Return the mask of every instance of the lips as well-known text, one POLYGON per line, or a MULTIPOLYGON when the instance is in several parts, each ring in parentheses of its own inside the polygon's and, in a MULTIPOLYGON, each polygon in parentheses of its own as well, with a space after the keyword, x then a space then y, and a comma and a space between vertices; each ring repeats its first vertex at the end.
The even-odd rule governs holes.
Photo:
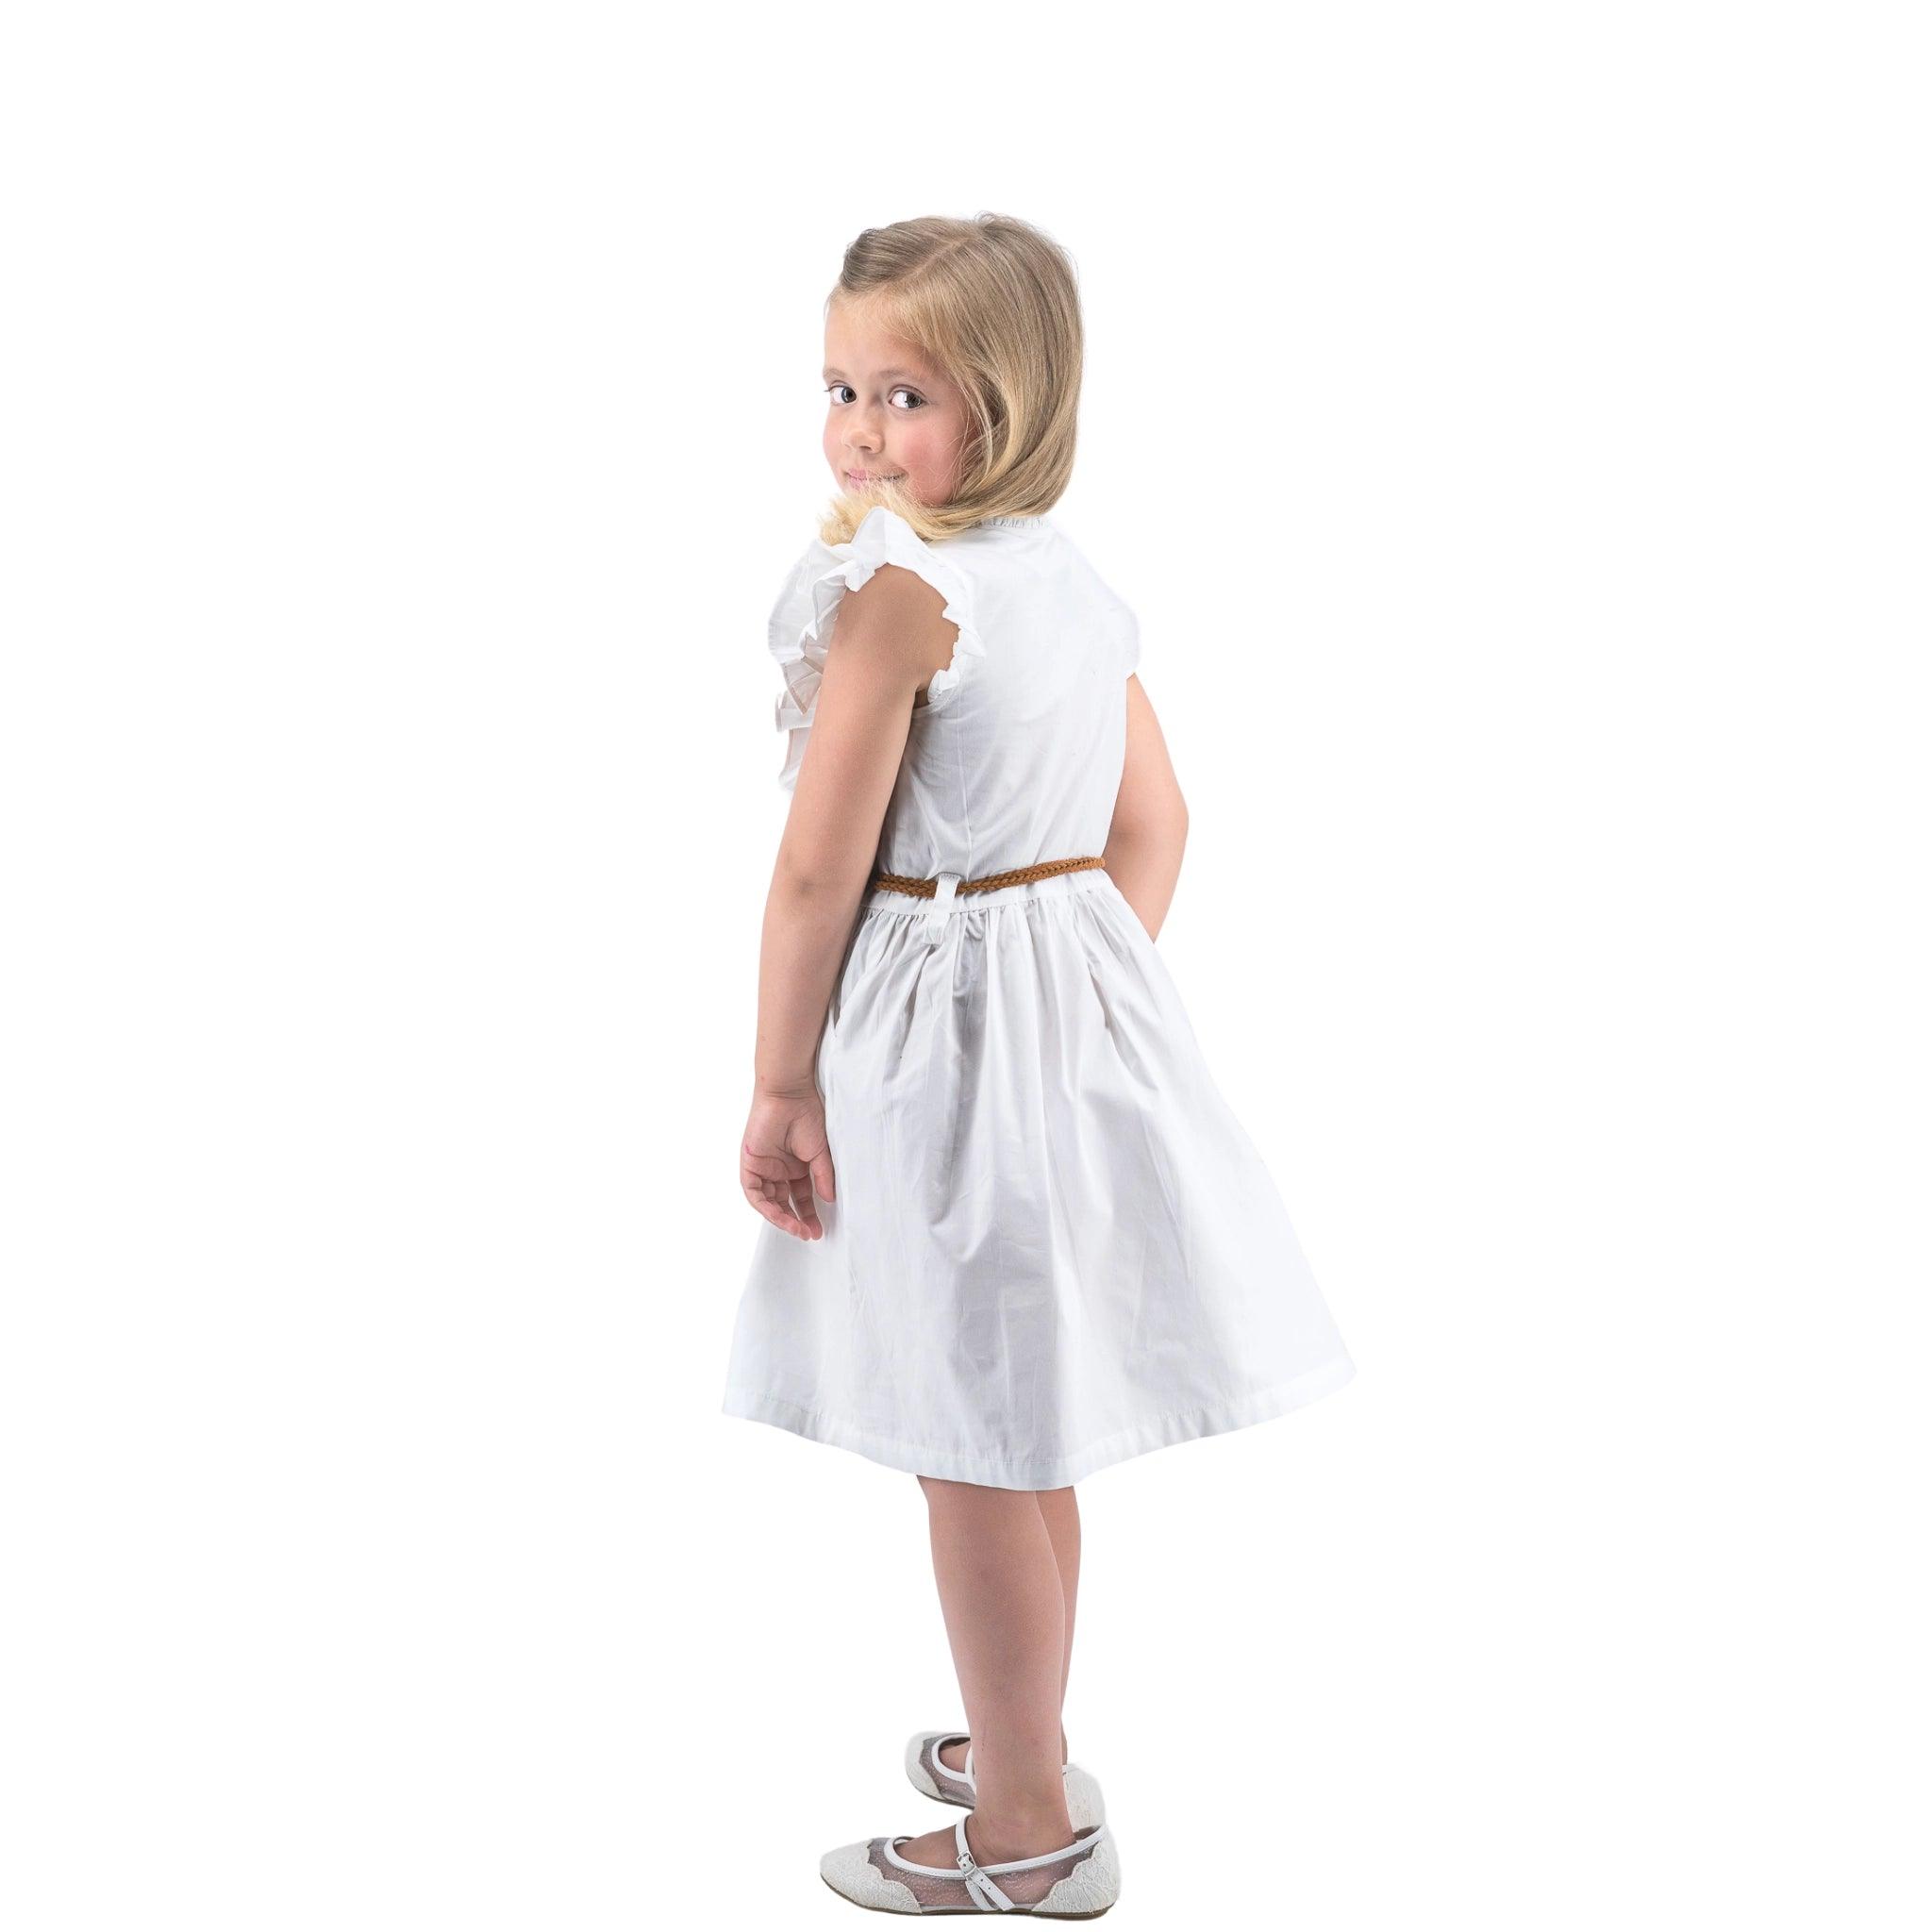
POLYGON ((871 482, 899 480, 906 473, 898 473, 889 475, 849 471, 845 473, 848 481, 861 485, 871 482))

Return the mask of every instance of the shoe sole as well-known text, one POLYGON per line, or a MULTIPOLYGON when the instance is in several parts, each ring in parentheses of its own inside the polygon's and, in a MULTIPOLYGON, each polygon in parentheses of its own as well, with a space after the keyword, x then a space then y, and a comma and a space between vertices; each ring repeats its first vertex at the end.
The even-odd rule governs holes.
MULTIPOLYGON (((822 1881, 841 1899, 860 1908, 902 1918, 909 1916, 986 1916, 980 1907, 927 1907, 917 1913, 899 1912, 891 1907, 865 1905, 843 1892, 822 1874, 822 1881)), ((1104 1907, 1093 1911, 1077 1913, 1036 1913, 1030 1907, 1015 1906, 1010 1911, 997 1916, 1043 1916, 1055 1921, 1091 1920, 1104 1915, 1113 1907, 1104 1907)))

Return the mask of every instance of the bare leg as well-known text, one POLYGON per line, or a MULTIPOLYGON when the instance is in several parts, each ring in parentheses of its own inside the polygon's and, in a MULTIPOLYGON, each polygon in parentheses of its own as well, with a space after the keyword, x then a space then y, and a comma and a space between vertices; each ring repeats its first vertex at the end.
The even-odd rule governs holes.
MULTIPOLYGON (((1062 1709, 1071 1665, 1080 1560, 1080 1523, 1074 1487, 1069 1486, 1058 1490, 1034 1492, 1052 1544, 1061 1581, 1064 1608, 1065 1638, 1061 1677, 1061 1702, 1062 1709)), ((953 1770, 962 1770, 971 1739, 943 1746, 939 1760, 953 1770)), ((1059 1738, 1062 1764, 1069 1755, 1063 1727, 1059 1738)))
MULTIPOLYGON (((1038 1493, 1038 1502, 1054 1548, 1063 1593, 1065 1639, 1061 1676, 1062 1707, 1071 1666, 1080 1561, 1081 1531, 1074 1488, 1069 1487, 1038 1493)), ((1065 1756, 1065 1737, 1062 1729, 1061 1740, 1063 1760, 1065 1756)))
MULTIPOLYGON (((1036 1493, 920 1477, 928 1506, 936 1581, 973 1740, 977 1800, 968 1827, 971 1851, 982 1863, 1030 1857, 1065 1847, 1073 1839, 1061 1766, 1058 1716, 1067 1658, 1067 1619, 1061 1568, 1036 1493)), ((900 1855, 916 1863, 951 1866, 957 1854, 951 1828, 924 1835, 900 1847, 900 1855)))

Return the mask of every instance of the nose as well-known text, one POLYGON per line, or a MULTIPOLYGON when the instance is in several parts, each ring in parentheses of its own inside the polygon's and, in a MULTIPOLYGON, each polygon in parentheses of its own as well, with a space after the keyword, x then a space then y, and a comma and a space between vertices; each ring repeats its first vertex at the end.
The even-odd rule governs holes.
POLYGON ((882 424, 873 411, 856 405, 847 412, 844 440, 848 450, 875 455, 883 446, 882 424))

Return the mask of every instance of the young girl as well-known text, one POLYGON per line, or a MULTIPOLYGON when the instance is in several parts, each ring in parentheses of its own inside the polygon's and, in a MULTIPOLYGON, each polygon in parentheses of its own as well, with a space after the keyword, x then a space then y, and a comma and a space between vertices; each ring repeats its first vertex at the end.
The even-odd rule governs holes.
POLYGON ((905 1755, 914 1788, 964 1812, 953 1828, 864 1840, 824 1855, 822 1876, 857 1905, 908 1913, 995 1910, 1094 1917, 1117 1898, 1120 1868, 1094 1779, 1067 1757, 1061 1721, 1080 1561, 1075 1482, 1140 1453, 1274 1418, 1342 1385, 1354 1372, 1266 1168, 1217 1090, 1155 941, 1175 887, 1188 814, 1137 666, 1138 624, 1048 514, 1069 483, 1083 344, 1074 275, 1060 249, 1023 222, 990 216, 905 222, 859 235, 826 307, 824 454, 840 493, 772 613, 790 808, 764 917, 753 1096, 740 1177, 763 1226, 738 1314, 724 1408, 917 1475, 927 1500, 936 1576, 969 1729, 917 1733, 905 1755))

